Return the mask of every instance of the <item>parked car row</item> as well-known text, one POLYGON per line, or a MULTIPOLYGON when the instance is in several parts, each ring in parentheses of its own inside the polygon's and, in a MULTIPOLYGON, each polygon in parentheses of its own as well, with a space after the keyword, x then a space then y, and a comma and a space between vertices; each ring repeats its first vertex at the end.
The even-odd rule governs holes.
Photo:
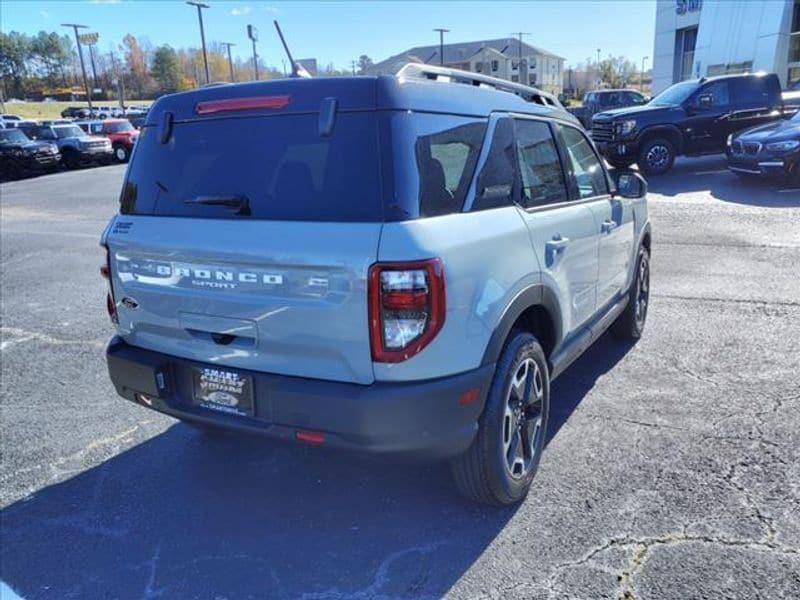
POLYGON ((782 93, 778 77, 774 74, 736 74, 682 81, 668 88, 645 104, 600 112, 591 117, 591 134, 596 146, 611 164, 619 168, 627 168, 636 163, 646 175, 660 175, 670 170, 677 156, 694 156, 726 152, 732 172, 744 175, 776 176, 800 181, 800 117, 796 116, 800 103, 796 93, 782 93))
POLYGON ((99 119, 116 118, 130 116, 145 116, 150 107, 138 105, 130 105, 125 107, 104 105, 106 106, 96 106, 91 109, 87 107, 67 107, 61 113, 62 118, 83 119, 92 118, 99 119))
MULTIPOLYGON (((146 117, 145 111, 122 118, 49 119, 38 121, 26 120, 14 115, 0 115, 0 178, 7 180, 56 170, 61 167, 72 169, 90 165, 105 165, 114 162, 127 162, 139 136, 139 131, 146 117)), ((66 109, 62 114, 79 114, 74 110, 66 109)))

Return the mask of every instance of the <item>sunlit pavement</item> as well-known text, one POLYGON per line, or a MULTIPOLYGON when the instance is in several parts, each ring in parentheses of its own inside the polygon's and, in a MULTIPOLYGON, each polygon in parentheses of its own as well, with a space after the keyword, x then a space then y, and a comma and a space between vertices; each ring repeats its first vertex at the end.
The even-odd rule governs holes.
POLYGON ((213 438, 117 398, 107 378, 102 348, 112 332, 105 311, 97 238, 116 205, 124 167, 109 167, 47 176, 1 185, 2 209, 2 545, 1 580, 23 598, 371 598, 375 597, 692 598, 799 598, 800 590, 800 191, 741 180, 725 171, 722 158, 681 160, 671 174, 650 181, 654 241, 651 313, 644 339, 633 348, 604 338, 555 383, 549 445, 531 496, 517 509, 495 509, 469 505, 454 492, 446 467, 403 463, 235 437, 213 438))

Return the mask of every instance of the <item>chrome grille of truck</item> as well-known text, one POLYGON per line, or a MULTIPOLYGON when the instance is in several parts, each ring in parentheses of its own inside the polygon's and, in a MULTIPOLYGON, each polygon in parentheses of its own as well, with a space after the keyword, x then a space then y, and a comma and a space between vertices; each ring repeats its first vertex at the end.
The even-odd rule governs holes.
POLYGON ((597 142, 609 142, 613 140, 613 122, 609 121, 605 122, 599 121, 593 121, 591 135, 592 139, 597 142))

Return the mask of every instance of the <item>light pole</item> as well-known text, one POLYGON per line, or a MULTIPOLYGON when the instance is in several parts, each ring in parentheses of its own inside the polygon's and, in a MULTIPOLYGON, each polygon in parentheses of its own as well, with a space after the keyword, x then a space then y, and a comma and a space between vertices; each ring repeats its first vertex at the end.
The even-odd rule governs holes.
POLYGON ((642 67, 640 81, 640 91, 643 92, 644 88, 645 65, 645 61, 649 59, 649 57, 645 55, 642 59, 642 67))
POLYGON ((601 50, 599 47, 597 50, 596 48, 597 56, 597 63, 599 66, 600 60, 600 56, 601 50))
POLYGON ((227 51, 230 72, 231 82, 236 82, 235 76, 231 53, 231 47, 237 45, 234 43, 222 42, 221 45, 226 47, 227 51))
POLYGON ((440 65, 444 66, 443 43, 443 39, 444 33, 450 32, 450 30, 445 28, 434 28, 432 31, 439 32, 440 42, 439 47, 440 45, 439 55, 440 53, 440 65))
POLYGON ((91 112, 93 109, 90 91, 86 74, 85 65, 82 53, 81 43, 79 38, 78 29, 86 29, 88 26, 76 24, 60 24, 65 27, 71 27, 74 31, 81 68, 83 81, 89 109, 91 112))
POLYGON ((202 9, 209 8, 209 6, 200 2, 193 0, 187 0, 186 4, 197 7, 200 30, 202 49, 204 62, 206 83, 210 83, 209 67, 208 65, 207 54, 204 31, 204 27, 202 13, 202 9))
POLYGON ((258 31, 256 27, 252 25, 247 25, 247 33, 248 37, 252 42, 253 56, 254 76, 256 81, 260 80, 259 79, 258 66, 258 58, 256 48, 256 43, 258 39, 258 31))

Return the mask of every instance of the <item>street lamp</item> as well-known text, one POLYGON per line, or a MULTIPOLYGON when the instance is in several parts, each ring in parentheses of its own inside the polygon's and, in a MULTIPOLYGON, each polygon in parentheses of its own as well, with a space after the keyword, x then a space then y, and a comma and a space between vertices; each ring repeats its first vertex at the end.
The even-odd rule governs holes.
POLYGON ((202 48, 205 69, 206 83, 210 83, 210 78, 205 39, 202 13, 202 9, 209 8, 209 6, 200 2, 193 0, 187 0, 186 4, 197 7, 197 9, 200 29, 202 48))
POLYGON ((440 42, 440 65, 444 66, 443 43, 443 34, 451 31, 449 29, 441 28, 434 28, 432 31, 439 32, 440 42))
POLYGON ((235 82, 235 77, 233 64, 231 54, 231 47, 237 45, 234 43, 222 42, 221 45, 226 47, 227 51, 230 72, 231 82, 235 82))
POLYGON ((258 58, 256 50, 256 43, 258 39, 258 31, 256 27, 252 25, 247 25, 247 32, 248 38, 252 41, 253 55, 253 59, 254 73, 255 79, 257 82, 259 78, 258 67, 258 58))
POLYGON ((91 112, 93 109, 90 91, 86 74, 85 65, 82 53, 81 43, 79 38, 78 29, 87 29, 88 26, 76 24, 60 24, 65 27, 71 27, 74 31, 81 68, 83 81, 89 109, 91 112))
POLYGON ((649 57, 645 55, 642 59, 642 67, 640 81, 640 91, 643 92, 644 90, 645 64, 645 61, 649 59, 649 57))

